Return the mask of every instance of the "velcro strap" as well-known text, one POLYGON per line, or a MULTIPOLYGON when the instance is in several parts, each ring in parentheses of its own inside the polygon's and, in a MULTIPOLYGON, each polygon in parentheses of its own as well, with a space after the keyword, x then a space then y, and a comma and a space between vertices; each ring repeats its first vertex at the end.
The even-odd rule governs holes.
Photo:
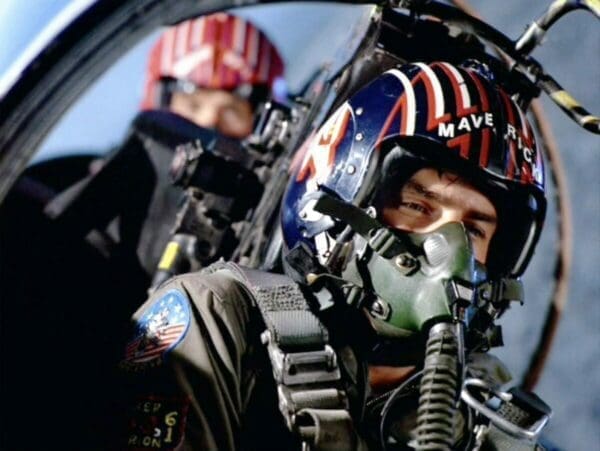
POLYGON ((221 264, 221 268, 225 267, 236 274, 242 280, 253 295, 273 340, 282 350, 289 350, 295 348, 302 350, 323 348, 328 342, 328 334, 326 329, 310 309, 307 300, 297 284, 290 278, 284 275, 268 273, 241 267, 232 263, 221 264))
POLYGON ((295 347, 308 348, 315 348, 322 347, 328 340, 327 333, 313 314, 309 311, 290 310, 288 311, 263 311, 263 316, 267 324, 268 329, 274 334, 274 339, 282 349, 287 349, 295 347))

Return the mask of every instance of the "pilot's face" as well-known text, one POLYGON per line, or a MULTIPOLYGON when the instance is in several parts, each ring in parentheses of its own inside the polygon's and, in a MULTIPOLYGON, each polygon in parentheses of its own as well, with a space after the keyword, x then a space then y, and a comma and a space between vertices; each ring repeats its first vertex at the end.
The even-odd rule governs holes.
POLYGON ((251 133, 253 124, 253 113, 251 105, 248 101, 225 90, 199 88, 190 93, 178 91, 172 93, 169 109, 202 127, 215 130, 224 135, 229 137, 241 139, 246 137, 251 133))
POLYGON ((487 197, 463 179, 450 172, 444 172, 431 168, 425 168, 416 172, 403 186, 398 194, 394 196, 388 196, 388 200, 382 210, 382 220, 388 225, 397 229, 409 232, 426 233, 430 232, 449 222, 463 222, 471 241, 475 258, 482 263, 486 262, 491 239, 497 228, 497 215, 495 207, 487 197))
MULTIPOLYGON (((442 172, 433 168, 425 168, 416 172, 402 187, 399 192, 385 194, 387 199, 382 208, 381 214, 383 222, 391 227, 408 232, 425 233, 430 232, 449 222, 461 222, 469 234, 475 258, 482 263, 486 261, 491 240, 497 228, 497 212, 490 200, 474 187, 458 176, 450 172, 442 172)), ((393 388, 414 373, 414 367, 399 367, 370 365, 369 370, 369 379, 372 389, 377 393, 393 388)))

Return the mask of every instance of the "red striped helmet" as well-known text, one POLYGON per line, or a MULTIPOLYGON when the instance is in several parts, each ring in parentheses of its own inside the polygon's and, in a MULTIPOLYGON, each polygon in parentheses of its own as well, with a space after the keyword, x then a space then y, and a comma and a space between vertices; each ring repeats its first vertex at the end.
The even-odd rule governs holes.
POLYGON ((274 81, 283 74, 283 62, 277 50, 262 31, 242 18, 223 13, 218 13, 179 23, 164 32, 152 48, 148 63, 142 110, 165 106, 164 80, 177 80, 189 83, 195 87, 219 89, 233 91, 243 86, 252 87, 266 87, 267 93, 274 81))
POLYGON ((372 203, 378 189, 389 183, 402 184, 420 167, 437 167, 458 173, 490 198, 498 211, 500 221, 491 243, 487 267, 493 274, 520 275, 528 264, 542 227, 546 208, 542 154, 537 148, 533 131, 523 111, 504 89, 499 86, 485 66, 475 62, 462 66, 441 62, 408 64, 388 71, 358 91, 336 111, 303 148, 303 153, 296 158, 291 180, 283 200, 282 223, 286 247, 291 248, 301 240, 318 251, 314 238, 332 223, 320 220, 314 215, 300 214, 315 191, 322 190, 336 195, 342 200, 361 206, 372 203))

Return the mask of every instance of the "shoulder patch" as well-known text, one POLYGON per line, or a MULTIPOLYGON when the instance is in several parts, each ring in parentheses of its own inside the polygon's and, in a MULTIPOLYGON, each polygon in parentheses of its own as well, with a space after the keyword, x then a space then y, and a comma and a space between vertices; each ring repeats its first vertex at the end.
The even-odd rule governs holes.
POLYGON ((122 364, 126 369, 143 369, 160 365, 168 354, 184 337, 189 327, 190 319, 190 313, 189 302, 186 295, 177 290, 170 290, 148 307, 144 313, 137 321, 133 338, 126 344, 125 355, 122 364))

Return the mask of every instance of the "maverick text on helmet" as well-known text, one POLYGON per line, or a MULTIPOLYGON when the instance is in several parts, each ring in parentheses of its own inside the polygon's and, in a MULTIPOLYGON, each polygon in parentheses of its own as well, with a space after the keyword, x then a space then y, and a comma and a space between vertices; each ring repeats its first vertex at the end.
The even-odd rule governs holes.
POLYGON ((537 149, 532 129, 521 109, 502 88, 497 87, 485 67, 475 62, 459 67, 443 62, 435 62, 430 64, 414 63, 390 70, 353 95, 324 125, 306 147, 303 157, 298 163, 283 202, 283 227, 286 244, 290 249, 300 241, 306 242, 315 250, 327 253, 327 246, 318 243, 333 224, 311 210, 311 191, 323 190, 356 205, 365 206, 371 202, 383 183, 392 183, 399 188, 419 167, 432 166, 453 171, 468 180, 492 200, 500 218, 499 225, 491 243, 490 258, 486 263, 491 274, 519 275, 524 271, 539 236, 545 213, 544 172, 541 153, 537 149), (402 150, 389 152, 398 145, 402 150))
POLYGON ((167 30, 154 45, 148 64, 148 69, 142 108, 154 108, 164 106, 169 97, 168 82, 177 80, 187 85, 187 89, 199 88, 218 89, 230 91, 245 89, 243 97, 247 97, 251 90, 261 87, 268 92, 275 79, 283 74, 283 62, 277 50, 260 29, 240 17, 219 13, 183 22, 167 30))

